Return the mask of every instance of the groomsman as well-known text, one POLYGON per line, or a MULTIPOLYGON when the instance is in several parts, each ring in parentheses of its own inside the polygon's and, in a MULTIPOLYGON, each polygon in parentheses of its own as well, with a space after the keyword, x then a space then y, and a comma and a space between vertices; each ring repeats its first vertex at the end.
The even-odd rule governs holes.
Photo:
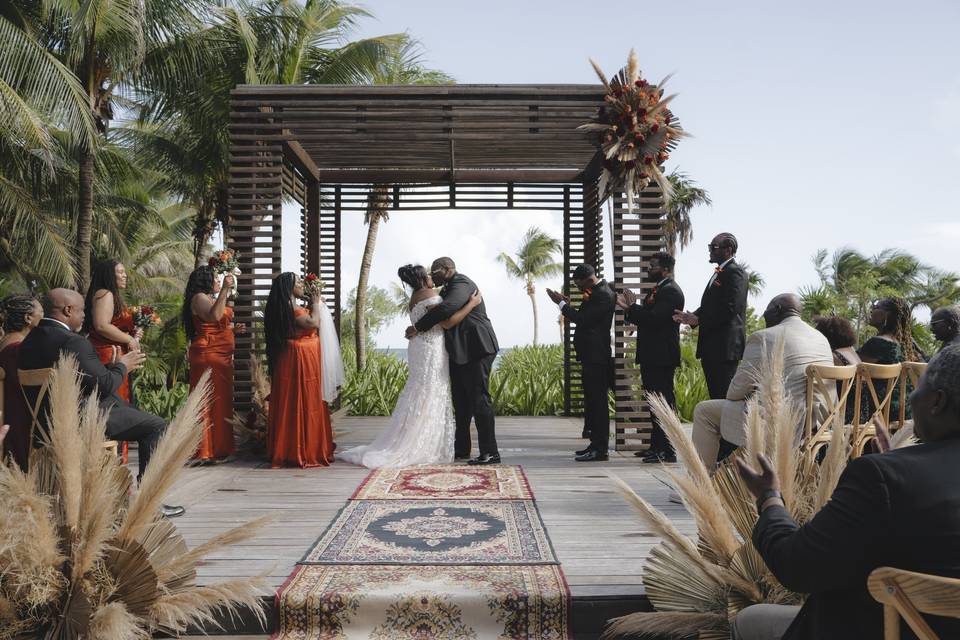
POLYGON ((609 427, 608 392, 611 376, 611 328, 616 302, 614 293, 606 281, 597 278, 594 266, 582 263, 574 271, 572 276, 577 286, 583 293, 583 301, 577 310, 573 308, 567 297, 547 288, 547 293, 551 300, 558 305, 565 318, 575 324, 574 342, 577 358, 581 364, 585 409, 584 431, 589 432, 591 443, 587 448, 576 452, 575 461, 603 461, 608 460, 609 427))
POLYGON ((720 233, 708 245, 710 262, 717 265, 709 279, 698 309, 692 313, 684 311, 678 307, 674 316, 676 322, 699 328, 698 342, 696 355, 701 361, 711 399, 724 399, 744 351, 747 295, 747 275, 735 261, 738 245, 736 238, 731 233, 720 233))
MULTIPOLYGON (((672 319, 676 309, 682 309, 684 305, 684 293, 672 278, 676 258, 665 252, 660 252, 651 256, 647 272, 647 280, 656 283, 640 302, 635 293, 625 288, 617 297, 617 305, 625 311, 626 319, 637 326, 636 345, 636 361, 640 368, 643 392, 662 394, 671 407, 675 407, 674 375, 681 362, 679 325, 672 319)), ((650 447, 647 451, 635 453, 646 463, 676 461, 675 451, 655 417, 650 447)))

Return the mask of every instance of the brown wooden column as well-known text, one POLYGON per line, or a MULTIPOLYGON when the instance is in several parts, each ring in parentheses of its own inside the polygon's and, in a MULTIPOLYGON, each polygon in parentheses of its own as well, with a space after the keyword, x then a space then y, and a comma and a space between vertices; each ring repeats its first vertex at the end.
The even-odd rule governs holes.
POLYGON ((342 301, 342 289, 340 280, 341 270, 341 218, 343 202, 343 188, 339 184, 323 188, 323 198, 321 198, 321 189, 318 182, 314 201, 308 189, 308 203, 315 202, 317 213, 317 231, 310 236, 316 239, 316 250, 311 255, 311 259, 316 259, 316 267, 314 271, 325 284, 324 297, 327 305, 333 314, 336 327, 339 333, 342 301))
MULTIPOLYGON (((632 289, 641 299, 653 285, 643 278, 651 255, 664 248, 663 221, 664 212, 662 195, 658 187, 652 186, 642 194, 632 213, 627 211, 626 199, 621 195, 614 198, 613 215, 613 253, 614 281, 620 286, 632 289)), ((650 445, 651 415, 647 404, 642 398, 639 369, 635 364, 635 325, 625 321, 624 313, 618 309, 614 321, 616 432, 615 450, 646 450, 650 445)))
POLYGON ((305 205, 303 211, 304 244, 303 251, 303 266, 305 272, 319 275, 320 267, 320 212, 321 192, 319 180, 307 179, 305 205))
MULTIPOLYGON (((570 297, 572 303, 578 305, 582 298, 581 293, 572 280, 572 273, 576 266, 587 261, 586 232, 585 212, 588 208, 588 187, 584 185, 581 206, 573 206, 571 202, 571 185, 564 185, 563 202, 564 224, 564 246, 563 250, 564 268, 564 294, 570 297)), ((569 416, 583 416, 584 407, 581 366, 577 361, 573 341, 575 326, 565 320, 563 335, 564 359, 564 415, 569 416)))
POLYGON ((229 219, 227 246, 238 252, 241 274, 238 278, 238 289, 235 310, 235 321, 248 324, 249 332, 236 340, 234 405, 237 412, 245 413, 252 405, 251 359, 259 356, 254 345, 262 344, 262 323, 256 315, 265 302, 274 275, 280 272, 282 195, 283 191, 283 152, 277 125, 271 122, 271 113, 257 106, 234 105, 232 110, 239 115, 232 117, 230 131, 230 189, 228 197, 229 219), (235 126, 240 121, 244 126, 235 126))

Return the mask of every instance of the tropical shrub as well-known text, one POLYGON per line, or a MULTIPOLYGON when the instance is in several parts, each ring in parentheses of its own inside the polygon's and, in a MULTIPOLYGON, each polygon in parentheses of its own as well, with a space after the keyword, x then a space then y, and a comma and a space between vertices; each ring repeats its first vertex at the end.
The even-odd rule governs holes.
POLYGON ((561 415, 564 409, 563 368, 563 347, 559 345, 543 345, 513 348, 503 354, 491 376, 490 389, 497 415, 510 416, 522 415, 529 416, 552 416, 561 415))
POLYGON ((368 353, 366 365, 362 370, 357 369, 355 356, 352 349, 343 349, 346 381, 341 389, 340 401, 347 409, 349 415, 386 416, 391 414, 408 377, 408 369, 406 363, 394 356, 382 351, 372 351, 368 353))
POLYGON ((683 422, 691 422, 696 404, 710 398, 702 368, 696 357, 696 342, 685 337, 681 342, 681 365, 675 374, 674 383, 676 402, 676 412, 683 422))

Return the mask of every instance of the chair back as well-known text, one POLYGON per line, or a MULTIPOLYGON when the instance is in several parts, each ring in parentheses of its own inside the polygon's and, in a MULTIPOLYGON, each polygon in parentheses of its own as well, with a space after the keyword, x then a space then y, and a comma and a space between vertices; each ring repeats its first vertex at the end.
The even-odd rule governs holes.
POLYGON ((955 618, 960 618, 960 580, 956 579, 917 573, 889 567, 880 567, 870 573, 867 585, 873 598, 884 606, 884 640, 900 640, 900 617, 906 622, 920 640, 940 640, 921 614, 955 618))
POLYGON ((893 394, 897 387, 897 383, 902 371, 901 363, 890 364, 860 363, 857 367, 857 377, 854 403, 853 430, 852 440, 853 446, 852 457, 857 457, 863 452, 866 442, 876 437, 876 430, 873 422, 876 417, 880 417, 884 425, 889 428, 890 422, 890 413, 893 394), (866 421, 862 421, 861 409, 864 389, 866 389, 875 409, 866 421), (877 382, 886 382, 886 390, 881 400, 876 389, 877 382))
POLYGON ((926 369, 928 363, 922 362, 902 362, 902 373, 900 379, 900 402, 897 428, 901 427, 905 424, 906 418, 906 411, 910 389, 916 389, 920 378, 926 369))
POLYGON ((49 389, 53 373, 53 368, 43 368, 41 369, 18 369, 18 380, 25 402, 31 415, 30 442, 33 442, 35 431, 40 425, 40 412, 49 389), (27 387, 39 388, 34 402, 31 402, 26 392, 27 387))
POLYGON ((820 433, 831 428, 843 426, 848 398, 857 374, 857 365, 840 366, 811 364, 806 368, 806 402, 805 439, 809 443, 814 433, 820 433), (818 398, 827 411, 827 415, 821 420, 817 421, 816 411, 818 398))

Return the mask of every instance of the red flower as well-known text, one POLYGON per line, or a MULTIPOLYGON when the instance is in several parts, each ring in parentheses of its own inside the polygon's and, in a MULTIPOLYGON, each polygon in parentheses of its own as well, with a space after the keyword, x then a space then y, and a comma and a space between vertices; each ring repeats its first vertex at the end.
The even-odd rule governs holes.
POLYGON ((656 123, 651 126, 651 132, 656 133, 659 131, 659 124, 656 124, 656 123))
POLYGON ((635 86, 639 88, 644 86, 644 81, 640 79, 639 79, 634 82, 635 86))
POLYGON ((208 265, 211 266, 216 266, 217 262, 217 259, 214 257, 210 257, 208 261, 208 265))

